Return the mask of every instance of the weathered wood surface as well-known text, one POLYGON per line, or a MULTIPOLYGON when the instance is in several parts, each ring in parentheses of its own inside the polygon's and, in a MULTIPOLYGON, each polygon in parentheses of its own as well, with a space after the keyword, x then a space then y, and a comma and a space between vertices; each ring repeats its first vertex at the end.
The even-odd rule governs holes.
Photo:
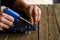
MULTIPOLYGON (((59 23, 58 24, 59 21, 57 19, 58 14, 57 16, 55 15, 59 13, 57 13, 56 12, 56 8, 58 12, 59 11, 59 7, 58 9, 54 6, 58 6, 56 5, 49 5, 44 7, 43 6, 41 7, 40 5, 41 10, 42 8, 42 13, 40 23, 40 34, 39 32, 40 36, 40 40, 60 40, 59 37, 59 30, 60 26, 58 25, 59 23), (57 23, 57 21, 58 21, 58 22, 57 23)), ((60 14, 59 14, 59 15, 60 15, 60 14)))
POLYGON ((40 6, 42 12, 41 17, 40 26, 40 30, 39 28, 40 32, 39 34, 40 38, 39 36, 40 40, 48 40, 48 17, 47 8, 44 4, 44 6, 40 6))
POLYGON ((59 10, 60 6, 60 5, 46 5, 48 6, 44 5, 41 5, 39 6, 42 12, 40 22, 39 23, 36 27, 37 30, 36 31, 31 33, 32 34, 27 35, 21 34, 0 34, 0 40, 38 40, 38 26, 39 24, 39 40, 60 40, 60 8, 59 10))

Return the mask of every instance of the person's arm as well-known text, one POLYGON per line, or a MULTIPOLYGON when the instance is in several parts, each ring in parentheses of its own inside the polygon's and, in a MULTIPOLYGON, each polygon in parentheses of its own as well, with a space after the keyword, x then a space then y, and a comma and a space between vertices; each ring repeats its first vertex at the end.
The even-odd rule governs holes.
POLYGON ((24 1, 26 0, 16 0, 14 4, 13 3, 13 7, 15 10, 19 10, 28 8, 29 5, 24 1))
POLYGON ((39 22, 40 21, 41 13, 41 12, 40 8, 35 5, 29 5, 29 4, 24 1, 26 0, 16 0, 13 6, 13 7, 17 12, 21 12, 20 11, 25 9, 26 13, 26 14, 29 18, 29 21, 33 24, 35 24, 39 22))

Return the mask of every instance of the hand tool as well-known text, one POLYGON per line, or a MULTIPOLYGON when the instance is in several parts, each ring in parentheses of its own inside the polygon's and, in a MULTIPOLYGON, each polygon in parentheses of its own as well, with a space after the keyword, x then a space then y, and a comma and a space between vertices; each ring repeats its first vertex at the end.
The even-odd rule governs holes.
POLYGON ((1 6, 1 11, 13 17, 15 21, 14 22, 14 27, 10 27, 9 29, 6 29, 0 32, 1 33, 9 33, 16 32, 14 33, 18 32, 25 31, 26 34, 28 30, 29 31, 35 31, 36 29, 35 25, 32 24, 28 21, 20 16, 21 15, 11 9, 7 7, 3 6, 1 6))

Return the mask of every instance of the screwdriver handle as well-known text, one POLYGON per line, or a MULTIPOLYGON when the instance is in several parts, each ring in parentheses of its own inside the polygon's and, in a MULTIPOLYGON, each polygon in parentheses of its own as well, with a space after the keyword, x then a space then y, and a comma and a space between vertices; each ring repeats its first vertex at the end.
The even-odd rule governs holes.
POLYGON ((11 9, 6 7, 6 8, 3 9, 3 12, 11 16, 17 21, 20 19, 17 19, 21 16, 16 12, 12 10, 11 9))

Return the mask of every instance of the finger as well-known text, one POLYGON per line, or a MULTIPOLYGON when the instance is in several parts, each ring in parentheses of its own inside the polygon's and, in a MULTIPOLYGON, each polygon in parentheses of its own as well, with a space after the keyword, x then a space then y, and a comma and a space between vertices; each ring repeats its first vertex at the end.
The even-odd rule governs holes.
POLYGON ((33 15, 34 19, 34 23, 36 24, 38 20, 38 13, 37 8, 38 7, 34 6, 34 11, 33 9, 34 13, 34 17, 33 15))
POLYGON ((32 18, 31 16, 29 21, 33 24, 34 24, 33 20, 33 16, 32 18))
POLYGON ((30 6, 29 11, 29 15, 30 21, 33 25, 33 18, 32 14, 33 6, 30 6))
POLYGON ((4 28, 0 28, 0 31, 4 30, 2 29, 4 28))
POLYGON ((9 15, 8 15, 4 13, 2 13, 2 16, 8 20, 12 22, 14 22, 14 18, 9 15))
POLYGON ((5 23, 0 23, 0 28, 4 28, 8 29, 9 27, 10 26, 3 24, 5 23))
POLYGON ((14 25, 13 24, 13 22, 11 22, 3 17, 2 16, 1 22, 2 22, 7 25, 10 26, 14 25))
POLYGON ((41 15, 41 11, 42 10, 38 9, 38 21, 40 21, 41 15))

